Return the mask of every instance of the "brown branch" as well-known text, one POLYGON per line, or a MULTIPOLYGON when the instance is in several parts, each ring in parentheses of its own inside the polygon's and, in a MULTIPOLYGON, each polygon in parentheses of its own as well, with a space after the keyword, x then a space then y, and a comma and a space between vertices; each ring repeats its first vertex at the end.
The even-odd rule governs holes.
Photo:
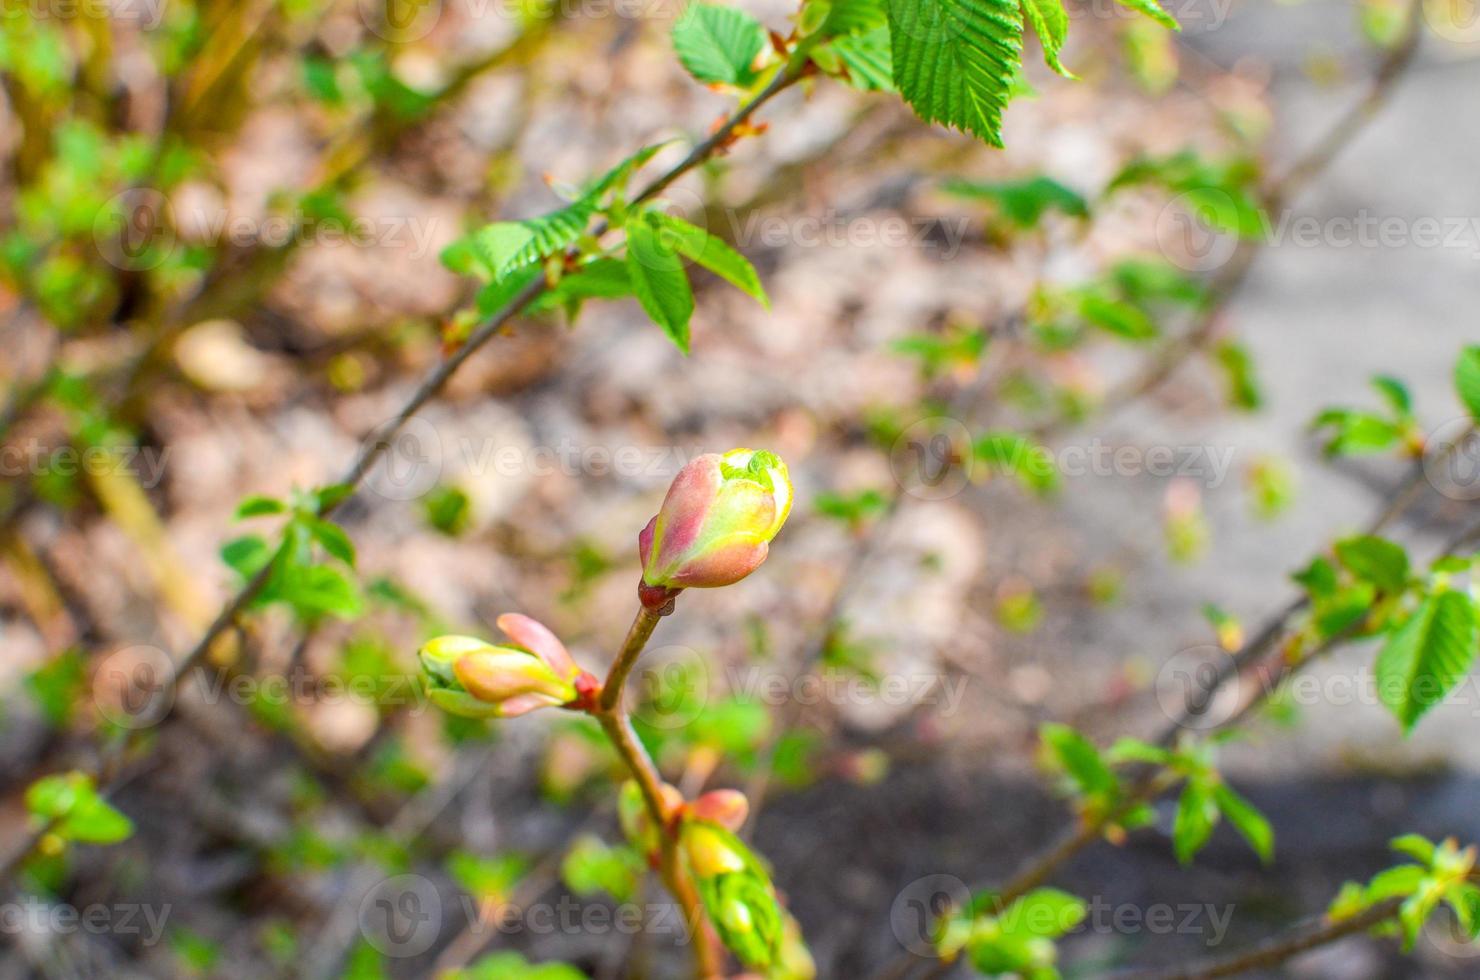
POLYGON ((1116 975, 1121 980, 1211 980, 1276 966, 1310 950, 1365 931, 1396 917, 1402 902, 1402 898, 1392 898, 1376 904, 1352 917, 1335 920, 1324 917, 1312 924, 1294 928, 1284 935, 1275 937, 1244 952, 1162 970, 1146 970, 1116 975))
MULTIPOLYGON (((459 349, 429 373, 394 418, 365 442, 339 483, 353 489, 359 486, 408 421, 440 393, 455 372, 548 288, 541 277, 519 292, 503 308, 481 323, 459 349)), ((728 146, 734 133, 762 107, 801 78, 800 66, 789 65, 752 99, 737 109, 722 126, 693 148, 686 157, 648 184, 634 199, 634 203, 649 200, 678 179, 728 146)), ((228 600, 202 636, 173 668, 160 691, 174 693, 194 669, 202 665, 221 638, 267 584, 273 566, 269 563, 228 600)), ((9 875, 34 849, 39 837, 14 850, 0 869, 0 880, 9 875)), ((321 516, 331 515, 345 498, 321 509, 321 516)), ((173 700, 160 721, 172 717, 175 707, 173 700)))

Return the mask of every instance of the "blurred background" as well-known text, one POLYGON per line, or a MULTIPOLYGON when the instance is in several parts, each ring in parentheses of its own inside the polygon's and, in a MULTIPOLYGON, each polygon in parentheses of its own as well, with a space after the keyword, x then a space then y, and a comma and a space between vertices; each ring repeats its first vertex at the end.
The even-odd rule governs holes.
MULTIPOLYGON (((1082 81, 1056 79, 1028 52, 1030 89, 1007 112, 1004 151, 921 122, 898 98, 816 78, 769 103, 760 132, 668 189, 669 206, 740 249, 760 270, 771 309, 697 271, 693 353, 682 356, 630 299, 521 320, 472 356, 334 517, 354 542, 354 567, 330 554, 311 598, 255 604, 165 705, 149 693, 217 616, 284 519, 235 515, 248 494, 284 499, 333 483, 467 332, 477 286, 440 263, 440 251, 480 223, 538 215, 640 146, 675 138, 643 173, 661 173, 735 104, 684 75, 668 42, 677 2, 278 2, 33 0, 4 5, 0 432, 0 853, 6 854, 0 977, 302 977, 537 976, 496 953, 571 964, 581 977, 686 976, 686 958, 614 825, 615 759, 584 720, 554 711, 495 725, 452 720, 426 705, 414 677, 419 642, 439 631, 491 636, 501 612, 538 617, 594 672, 605 668, 635 612, 636 538, 680 466, 695 454, 751 445, 783 456, 797 485, 797 506, 763 570, 734 588, 685 594, 634 678, 639 730, 676 786, 745 788, 754 834, 825 978, 870 978, 922 941, 914 909, 939 892, 1004 879, 1075 820, 1038 764, 1038 725, 1065 721, 1102 742, 1161 729, 1184 671, 1222 655, 1294 598, 1289 573, 1384 510, 1409 471, 1392 456, 1328 459, 1310 421, 1327 405, 1379 406, 1371 375, 1403 379, 1422 434, 1451 439, 1464 422, 1449 376, 1480 310, 1479 32, 1473 3, 1425 4, 1410 57, 1405 2, 1176 0, 1177 36, 1106 3, 1073 4, 1065 61, 1082 81), (92 774, 133 833, 106 846, 40 834, 28 786, 72 769, 92 774), (1051 485, 958 451, 963 440, 1026 433, 1057 465, 1051 485), (1265 227, 1238 239, 1202 213, 1210 192, 1239 212, 1268 202, 1265 227), (637 908, 641 929, 600 915, 637 908), (102 910, 93 929, 61 910, 102 910)), ((1467 682, 1406 741, 1372 691, 1369 644, 1316 665, 1316 694, 1284 698, 1223 751, 1223 771, 1274 823, 1277 859, 1267 868, 1224 827, 1191 868, 1177 865, 1167 838, 1170 810, 1123 845, 1087 848, 1055 880, 1141 924, 1099 913, 1064 941, 1064 973, 1085 978, 1239 947, 1324 908, 1342 880, 1378 871, 1397 832, 1480 839, 1476 690, 1467 682)), ((1346 978, 1475 976, 1480 952, 1438 931, 1408 955, 1360 937, 1325 948, 1267 975, 1346 978)), ((1389 532, 1426 558, 1473 513, 1473 473, 1433 471, 1389 532)), ((770 2, 739 4, 784 35, 794 8, 770 2)))

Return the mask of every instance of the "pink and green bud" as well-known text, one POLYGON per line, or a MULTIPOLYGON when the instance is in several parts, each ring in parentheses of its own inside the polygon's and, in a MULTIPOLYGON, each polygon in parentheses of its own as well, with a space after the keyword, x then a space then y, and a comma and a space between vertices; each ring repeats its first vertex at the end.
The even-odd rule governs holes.
POLYGON ((497 645, 468 636, 444 636, 428 641, 419 652, 423 678, 431 701, 450 713, 467 717, 515 717, 539 708, 571 704, 587 694, 593 679, 576 665, 558 638, 539 622, 519 614, 507 614, 498 618, 498 626, 514 643, 497 645))
POLYGON ((704 793, 687 805, 687 814, 697 820, 712 822, 721 826, 728 830, 738 832, 744 824, 748 814, 748 801, 741 791, 730 789, 720 789, 704 793))
POLYGON ((639 548, 644 568, 640 591, 645 605, 658 608, 681 589, 716 587, 732 584, 749 575, 766 559, 768 547, 789 514, 793 492, 785 464, 771 452, 737 448, 724 454, 702 454, 683 467, 672 483, 659 512, 639 534, 639 548))
POLYGON ((695 819, 685 819, 680 831, 680 853, 686 869, 695 882, 708 919, 723 943, 749 968, 768 969, 781 958, 784 926, 784 916, 767 873, 746 845, 730 831, 716 823, 695 819))

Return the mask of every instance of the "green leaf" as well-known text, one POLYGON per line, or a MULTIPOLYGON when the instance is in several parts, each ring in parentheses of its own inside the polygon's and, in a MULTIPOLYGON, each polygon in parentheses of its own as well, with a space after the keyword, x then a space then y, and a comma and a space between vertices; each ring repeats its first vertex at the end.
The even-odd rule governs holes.
POLYGON ((1041 43, 1046 64, 1063 77, 1074 78, 1073 73, 1064 68, 1059 59, 1059 53, 1067 39, 1069 18, 1060 0, 1020 0, 1023 13, 1027 22, 1031 24, 1041 43))
POLYGON ((1020 227, 1029 228, 1037 225, 1046 212, 1056 210, 1073 217, 1086 218, 1090 215, 1088 202, 1078 193, 1052 178, 1041 175, 1018 181, 981 183, 955 179, 944 182, 941 190, 959 197, 988 200, 996 204, 1007 218, 1020 227))
POLYGON ((1055 888, 1039 888, 1023 896, 1001 917, 1007 932, 1017 934, 1025 934, 1052 939, 1064 935, 1082 921, 1087 911, 1085 903, 1076 896, 1055 888))
POLYGON ((732 7, 707 4, 691 4, 672 26, 672 42, 680 62, 696 79, 707 84, 725 84, 743 88, 749 86, 757 77, 752 66, 768 40, 763 26, 746 12, 732 7))
POLYGON ((1264 863, 1268 864, 1273 859, 1274 835, 1271 825, 1265 817, 1245 799, 1225 784, 1219 784, 1214 790, 1214 799, 1220 811, 1246 840, 1264 863))
POLYGON ((67 838, 80 842, 103 845, 117 843, 130 837, 135 829, 129 818, 95 794, 79 801, 59 827, 57 831, 67 838))
POLYGON ((856 90, 888 92, 894 90, 892 57, 889 31, 886 23, 867 31, 838 37, 827 46, 835 54, 845 71, 845 81, 856 90))
POLYGON ((223 546, 220 553, 223 562, 235 571, 244 579, 249 579, 271 560, 273 552, 262 537, 255 535, 250 535, 232 540, 223 546))
POLYGON ((593 197, 584 197, 566 207, 539 217, 515 222, 495 222, 476 231, 472 237, 472 248, 497 281, 516 270, 535 263, 570 246, 581 236, 595 211, 596 203, 593 197))
POLYGON ((1219 808, 1210 787, 1201 779, 1189 779, 1180 797, 1174 820, 1173 833, 1174 850, 1179 863, 1189 864, 1195 856, 1207 843, 1219 818, 1219 808))
POLYGON ((309 521, 309 528, 313 537, 324 549, 327 553, 352 567, 355 565, 356 555, 355 546, 345 531, 333 522, 315 517, 309 521))
POLYGON ((1455 386, 1460 399, 1474 420, 1480 421, 1480 344, 1464 348, 1456 365, 1455 372, 1455 386))
POLYGON ((1412 409, 1412 400, 1410 392, 1404 384, 1399 380, 1390 376, 1380 375, 1372 378, 1371 383, 1378 392, 1393 410, 1395 415, 1399 417, 1410 416, 1412 409))
POLYGON ((564 275, 557 284, 537 297, 528 308, 532 314, 564 307, 573 312, 587 299, 617 299, 632 295, 632 283, 624 261, 603 256, 564 275))
POLYGON ((722 278, 760 302, 765 308, 770 309, 769 300, 753 266, 745 257, 716 236, 681 218, 654 210, 649 213, 656 222, 663 243, 722 278))
POLYGON ((624 845, 610 846, 593 835, 583 835, 574 842, 562 861, 561 878, 576 896, 587 897, 603 892, 620 902, 631 901, 635 896, 646 865, 642 856, 634 848, 624 845))
POLYGON ((1119 790, 1119 780, 1110 769, 1093 743, 1071 727, 1055 723, 1046 723, 1040 727, 1040 738, 1064 772, 1069 775, 1085 795, 1112 794, 1119 790))
POLYGON ((689 323, 694 310, 694 298, 682 260, 676 250, 661 237, 649 212, 637 212, 629 216, 626 224, 627 242, 627 266, 633 290, 645 312, 660 327, 683 353, 689 353, 690 335, 689 323))
POLYGON ((1394 631, 1378 654, 1375 667, 1380 696, 1398 719, 1405 733, 1410 732, 1417 720, 1442 699, 1468 671, 1476 655, 1477 620, 1474 600, 1464 593, 1449 591, 1427 597, 1406 623, 1394 631))
POLYGON ((1002 147, 1001 120, 1021 64, 1022 14, 1015 0, 888 0, 894 84, 904 98, 925 121, 942 123, 972 133, 994 146, 1002 147))
POLYGON ((1093 290, 1086 290, 1079 295, 1079 313, 1088 322, 1124 339, 1136 342, 1142 342, 1156 338, 1160 332, 1154 321, 1143 311, 1130 303, 1115 299, 1093 290))
POLYGON ((1413 858, 1426 867, 1430 867, 1433 863, 1436 851, 1436 845, 1420 834, 1406 834, 1393 839, 1389 843, 1390 848, 1398 852, 1413 858))
POLYGON ((1180 25, 1169 13, 1158 4, 1157 0, 1118 0, 1122 5, 1145 15, 1173 31, 1181 31, 1180 25))
POLYGON ((1256 411, 1262 403, 1263 398, 1254 369, 1253 360, 1246 347, 1232 339, 1220 342, 1215 349, 1215 359, 1224 372, 1228 391, 1229 401, 1233 407, 1245 411, 1256 411))
POLYGON ((1410 895, 1423 884, 1427 876, 1426 869, 1413 864, 1405 864, 1390 868, 1378 873, 1368 885, 1366 898, 1369 904, 1391 898, 1410 895))
POLYGON ((274 498, 258 495, 254 495, 243 499, 236 509, 234 517, 239 520, 259 516, 284 513, 287 508, 283 502, 274 498))
POLYGON ((1407 585, 1409 574, 1409 558, 1402 546, 1379 537, 1367 535, 1344 539, 1336 542, 1334 550, 1338 561, 1358 578, 1371 583, 1387 594, 1401 593, 1407 585))
POLYGON ((1052 454, 1047 448, 1020 434, 1009 432, 987 433, 973 444, 973 452, 976 458, 995 470, 1012 475, 1026 488, 1038 493, 1048 493, 1059 487, 1060 475, 1052 454))

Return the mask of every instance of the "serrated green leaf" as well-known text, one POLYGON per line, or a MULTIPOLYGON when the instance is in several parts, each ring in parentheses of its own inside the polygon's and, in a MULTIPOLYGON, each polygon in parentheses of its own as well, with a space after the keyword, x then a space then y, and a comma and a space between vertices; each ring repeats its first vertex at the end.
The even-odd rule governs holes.
POLYGON ((694 298, 681 257, 672 245, 664 241, 651 217, 652 212, 637 212, 630 216, 625 226, 627 235, 627 252, 626 263, 634 293, 647 314, 669 337, 683 353, 688 354, 690 339, 690 322, 694 309, 694 298))
POLYGON ((1059 59, 1059 53, 1067 39, 1069 19, 1061 0, 1020 0, 1022 10, 1027 23, 1031 24, 1041 43, 1046 64, 1057 73, 1068 78, 1076 77, 1063 66, 1059 59))
POLYGON ((1021 66, 1022 14, 1015 0, 889 0, 888 7, 895 88, 923 119, 952 126, 975 135, 994 146, 1002 147, 1001 120, 1021 66))
POLYGON ((1422 715, 1439 703, 1468 671, 1476 655, 1477 620, 1474 600, 1464 593, 1450 591, 1428 596, 1405 624, 1392 633, 1377 656, 1375 668, 1380 694, 1407 734, 1422 715))
POLYGON ((651 211, 651 215, 664 242, 679 253, 722 278, 760 302, 765 308, 770 309, 769 299, 752 264, 741 254, 719 238, 681 218, 659 211, 651 211))
POLYGON ((843 76, 849 85, 859 91, 894 91, 892 58, 888 25, 882 25, 868 31, 844 35, 833 40, 827 47, 834 52, 845 71, 843 76))
POLYGON ((1461 353, 1455 369, 1455 386, 1460 399, 1474 420, 1480 421, 1480 345, 1466 347, 1461 353))
POLYGON ((472 235, 472 248, 493 273, 495 279, 503 279, 516 270, 563 250, 575 242, 585 230, 596 207, 594 198, 585 197, 563 208, 535 218, 514 222, 495 222, 480 229, 472 235))
POLYGON ((749 14, 736 8, 709 4, 691 4, 672 26, 672 42, 680 62, 696 79, 707 84, 725 84, 743 88, 755 81, 756 73, 752 66, 767 42, 765 28, 749 14))
POLYGON ((1274 836, 1270 823, 1256 808, 1226 784, 1219 784, 1214 790, 1214 799, 1219 809, 1237 831, 1241 834, 1264 863, 1268 863, 1273 859, 1274 836))

